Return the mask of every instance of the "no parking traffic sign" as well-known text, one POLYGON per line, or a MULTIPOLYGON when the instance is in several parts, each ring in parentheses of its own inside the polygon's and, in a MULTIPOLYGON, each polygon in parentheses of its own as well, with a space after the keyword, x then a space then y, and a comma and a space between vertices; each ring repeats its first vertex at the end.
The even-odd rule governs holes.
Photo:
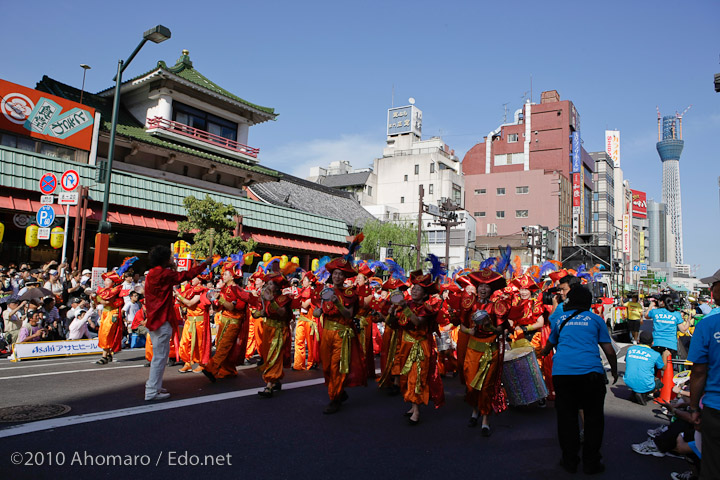
POLYGON ((71 169, 66 171, 65 171, 61 178, 61 184, 64 190, 68 191, 72 191, 76 189, 79 184, 79 175, 77 171, 71 169))
POLYGON ((55 190, 57 186, 57 180, 56 176, 52 173, 46 173, 41 176, 40 182, 40 190, 43 194, 48 195, 52 194, 55 190))

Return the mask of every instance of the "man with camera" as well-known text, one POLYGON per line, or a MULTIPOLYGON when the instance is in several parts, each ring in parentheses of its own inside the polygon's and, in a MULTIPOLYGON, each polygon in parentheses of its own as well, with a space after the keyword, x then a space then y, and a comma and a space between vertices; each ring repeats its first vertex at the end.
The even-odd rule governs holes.
POLYGON ((48 333, 46 328, 40 327, 43 320, 43 316, 40 310, 37 309, 29 311, 27 316, 28 320, 28 324, 22 327, 21 329, 16 343, 44 341, 47 339, 48 333))

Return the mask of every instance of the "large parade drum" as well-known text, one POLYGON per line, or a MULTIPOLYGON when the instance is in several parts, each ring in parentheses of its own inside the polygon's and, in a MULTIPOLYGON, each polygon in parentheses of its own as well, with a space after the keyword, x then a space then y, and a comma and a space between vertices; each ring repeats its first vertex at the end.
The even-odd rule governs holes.
POLYGON ((522 347, 506 351, 504 358, 504 362, 502 376, 503 383, 511 406, 516 406, 527 405, 540 401, 548 396, 548 391, 544 381, 542 375, 533 347, 522 347))

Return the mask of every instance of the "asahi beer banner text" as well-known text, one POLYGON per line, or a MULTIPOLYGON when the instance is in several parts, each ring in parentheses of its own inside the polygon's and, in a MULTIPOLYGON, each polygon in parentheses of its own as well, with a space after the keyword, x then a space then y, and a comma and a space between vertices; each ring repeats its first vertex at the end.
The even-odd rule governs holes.
POLYGON ((89 340, 74 340, 43 342, 15 343, 13 347, 13 357, 16 361, 25 359, 64 356, 92 354, 101 354, 103 349, 99 348, 97 339, 91 339, 89 340))

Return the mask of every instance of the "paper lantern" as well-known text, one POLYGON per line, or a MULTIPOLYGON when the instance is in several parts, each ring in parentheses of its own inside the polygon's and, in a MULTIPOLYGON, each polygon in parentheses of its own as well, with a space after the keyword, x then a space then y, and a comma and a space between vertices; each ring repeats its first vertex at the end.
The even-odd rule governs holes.
POLYGON ((50 245, 55 249, 61 248, 63 246, 64 238, 64 229, 58 226, 51 229, 50 241, 50 245))
POLYGON ((32 248, 38 246, 39 242, 38 234, 39 232, 39 227, 33 224, 26 227, 25 243, 28 247, 32 248))
POLYGON ((295 264, 298 265, 300 264, 300 261, 298 257, 297 256, 293 256, 290 261, 295 264))
POLYGON ((319 259, 315 258, 314 258, 311 263, 311 269, 312 271, 316 271, 318 269, 319 265, 319 259))
POLYGON ((265 252, 262 258, 264 263, 267 264, 267 263, 272 257, 272 256, 269 252, 265 252))
POLYGON ((280 265, 279 263, 280 269, 284 269, 288 262, 288 256, 286 255, 282 255, 280 258, 280 265))
POLYGON ((4 224, 0 222, 0 242, 1 244, 3 239, 4 233, 4 224))

